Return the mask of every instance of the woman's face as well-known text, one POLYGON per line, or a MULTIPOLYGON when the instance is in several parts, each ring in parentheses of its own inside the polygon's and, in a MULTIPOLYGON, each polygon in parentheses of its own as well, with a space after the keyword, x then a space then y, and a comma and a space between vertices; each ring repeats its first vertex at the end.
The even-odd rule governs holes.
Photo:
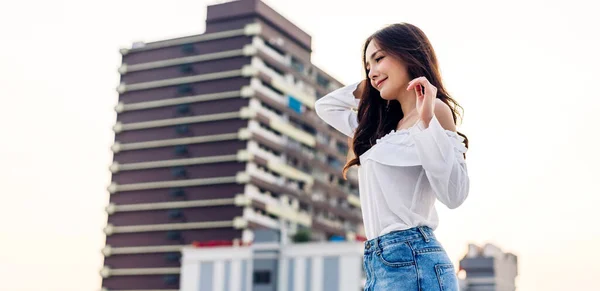
POLYGON ((398 98, 406 89, 410 78, 406 68, 401 60, 388 53, 381 50, 375 41, 373 40, 368 45, 365 52, 365 57, 366 61, 365 65, 368 72, 368 77, 372 86, 379 91, 382 98, 386 100, 393 100, 398 98))

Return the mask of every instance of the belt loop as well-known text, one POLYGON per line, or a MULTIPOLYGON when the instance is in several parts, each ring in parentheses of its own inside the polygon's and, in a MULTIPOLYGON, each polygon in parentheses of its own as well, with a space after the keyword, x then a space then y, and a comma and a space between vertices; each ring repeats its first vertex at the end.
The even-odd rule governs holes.
POLYGON ((425 231, 424 231, 422 226, 419 226, 417 227, 419 231, 420 231, 423 236, 425 240, 425 242, 429 242, 429 238, 425 231))

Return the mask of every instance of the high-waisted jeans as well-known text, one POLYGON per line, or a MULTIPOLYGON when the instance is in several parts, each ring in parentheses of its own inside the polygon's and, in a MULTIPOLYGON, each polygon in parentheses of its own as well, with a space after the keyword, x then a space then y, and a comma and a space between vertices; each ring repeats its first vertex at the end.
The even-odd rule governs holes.
POLYGON ((415 291, 459 291, 458 281, 453 264, 441 244, 436 238, 432 229, 426 226, 418 226, 410 229, 392 232, 365 242, 364 263, 366 278, 365 291, 386 291, 390 290, 415 291))

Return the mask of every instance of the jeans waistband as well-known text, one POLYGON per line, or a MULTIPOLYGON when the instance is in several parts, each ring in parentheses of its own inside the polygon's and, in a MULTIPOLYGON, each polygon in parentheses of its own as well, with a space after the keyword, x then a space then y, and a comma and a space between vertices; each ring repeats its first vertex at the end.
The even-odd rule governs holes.
POLYGON ((427 226, 418 226, 409 229, 391 232, 367 241, 365 241, 365 254, 371 253, 376 251, 383 247, 383 246, 404 241, 408 241, 418 239, 423 239, 427 242, 432 239, 436 239, 432 229, 427 226))

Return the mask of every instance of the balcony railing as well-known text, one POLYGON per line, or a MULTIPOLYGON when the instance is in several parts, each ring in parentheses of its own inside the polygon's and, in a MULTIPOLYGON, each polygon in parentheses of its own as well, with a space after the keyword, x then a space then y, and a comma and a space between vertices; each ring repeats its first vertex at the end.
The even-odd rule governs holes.
POLYGON ((253 39, 252 44, 260 50, 272 58, 287 66, 289 66, 289 62, 288 58, 273 48, 268 44, 261 38, 257 36, 256 35, 253 39))
POLYGON ((251 132, 259 134, 259 135, 264 137, 277 144, 279 144, 283 146, 286 142, 285 138, 269 130, 264 127, 258 122, 252 119, 249 123, 249 129, 251 132))

